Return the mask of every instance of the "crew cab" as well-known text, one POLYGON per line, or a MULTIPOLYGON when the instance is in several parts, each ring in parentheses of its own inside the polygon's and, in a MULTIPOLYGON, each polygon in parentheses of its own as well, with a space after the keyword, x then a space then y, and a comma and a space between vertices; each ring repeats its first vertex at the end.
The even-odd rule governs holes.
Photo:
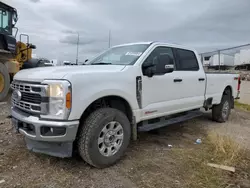
POLYGON ((98 168, 107 167, 115 163, 121 158, 132 139, 137 140, 137 131, 148 131, 203 115, 200 109, 212 110, 213 120, 222 123, 228 120, 231 110, 234 106, 234 99, 238 97, 240 80, 238 74, 205 73, 196 51, 190 48, 180 45, 156 42, 142 42, 115 46, 101 53, 81 66, 65 67, 66 66, 40 68, 23 70, 16 74, 12 83, 12 119, 13 125, 17 131, 24 135, 28 149, 58 157, 71 157, 73 150, 77 151, 85 162, 98 168))

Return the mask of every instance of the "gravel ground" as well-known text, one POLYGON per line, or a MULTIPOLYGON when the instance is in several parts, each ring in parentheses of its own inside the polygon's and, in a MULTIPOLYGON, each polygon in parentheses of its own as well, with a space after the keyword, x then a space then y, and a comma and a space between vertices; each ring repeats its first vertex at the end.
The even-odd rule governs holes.
POLYGON ((67 188, 88 187, 92 188, 105 187, 111 188, 116 187, 130 188, 137 187, 182 187, 185 180, 181 178, 180 174, 186 173, 180 171, 180 164, 173 150, 195 150, 199 146, 194 143, 197 138, 204 139, 208 130, 217 129, 226 134, 230 134, 240 143, 244 146, 250 147, 250 113, 238 110, 233 110, 229 121, 224 124, 219 124, 211 121, 211 117, 210 113, 204 113, 204 116, 189 121, 184 123, 174 125, 161 129, 156 133, 149 133, 139 134, 139 140, 131 143, 125 155, 121 161, 112 167, 103 170, 92 168, 81 160, 79 156, 68 159, 61 159, 40 154, 36 154, 27 150, 22 136, 13 132, 10 119, 8 118, 10 105, 8 104, 0 104, 0 187, 14 187, 25 188, 34 187, 57 188, 62 187, 67 188), (172 149, 169 145, 172 145, 172 149))

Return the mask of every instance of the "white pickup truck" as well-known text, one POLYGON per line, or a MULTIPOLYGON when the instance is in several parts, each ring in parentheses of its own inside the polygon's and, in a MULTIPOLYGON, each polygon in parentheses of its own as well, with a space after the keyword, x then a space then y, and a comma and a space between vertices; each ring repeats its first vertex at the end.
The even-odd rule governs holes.
POLYGON ((128 146, 131 139, 137 139, 137 131, 148 131, 196 117, 202 114, 199 110, 203 107, 207 110, 212 109, 213 120, 220 122, 226 122, 234 105, 234 100, 238 95, 238 90, 240 82, 239 75, 235 74, 205 73, 196 51, 183 46, 156 42, 144 42, 120 45, 110 48, 86 63, 86 65, 70 67, 46 67, 20 71, 15 76, 11 86, 13 90, 12 99, 12 122, 17 131, 24 135, 29 150, 59 157, 71 157, 75 148, 82 158, 89 164, 99 168, 109 167, 120 159, 128 146))

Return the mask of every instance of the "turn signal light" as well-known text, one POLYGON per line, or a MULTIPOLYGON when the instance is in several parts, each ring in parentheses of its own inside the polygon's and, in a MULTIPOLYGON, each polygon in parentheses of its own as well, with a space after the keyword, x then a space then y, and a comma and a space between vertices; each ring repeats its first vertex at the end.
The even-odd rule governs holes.
POLYGON ((69 109, 70 109, 72 104, 71 103, 71 92, 68 92, 66 95, 66 108, 69 109))

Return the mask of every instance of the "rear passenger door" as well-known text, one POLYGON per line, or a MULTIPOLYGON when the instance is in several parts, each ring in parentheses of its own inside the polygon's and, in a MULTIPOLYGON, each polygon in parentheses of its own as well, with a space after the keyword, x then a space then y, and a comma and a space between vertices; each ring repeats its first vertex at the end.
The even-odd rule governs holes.
POLYGON ((195 53, 194 52, 189 50, 183 49, 174 48, 174 52, 176 57, 176 72, 178 72, 178 79, 182 80, 181 81, 180 90, 181 100, 179 101, 183 104, 182 109, 186 109, 187 110, 192 109, 199 108, 203 106, 204 100, 206 78, 204 72, 203 67, 199 67, 199 64, 195 53))

